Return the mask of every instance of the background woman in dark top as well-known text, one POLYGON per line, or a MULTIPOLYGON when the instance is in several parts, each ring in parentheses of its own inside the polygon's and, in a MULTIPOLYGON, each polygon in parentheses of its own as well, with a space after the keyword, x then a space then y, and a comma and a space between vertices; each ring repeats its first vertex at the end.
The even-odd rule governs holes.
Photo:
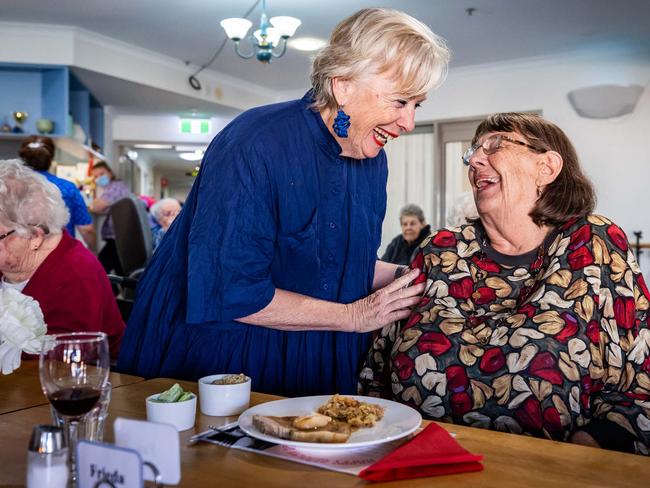
POLYGON ((402 233, 394 238, 388 245, 384 254, 381 259, 386 262, 401 265, 405 265, 409 264, 415 252, 419 245, 430 233, 430 226, 426 224, 424 214, 422 210, 419 206, 412 204, 408 204, 401 209, 400 214, 400 222, 402 233))

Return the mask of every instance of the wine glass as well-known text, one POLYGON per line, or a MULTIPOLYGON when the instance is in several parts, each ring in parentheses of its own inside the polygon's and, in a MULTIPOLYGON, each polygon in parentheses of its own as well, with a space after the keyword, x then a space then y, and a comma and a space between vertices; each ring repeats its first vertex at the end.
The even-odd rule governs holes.
POLYGON ((64 418, 64 427, 68 441, 69 464, 71 485, 76 487, 76 477, 75 454, 79 420, 94 407, 100 397, 102 389, 108 380, 110 364, 109 348, 106 334, 102 332, 75 332, 45 336, 39 359, 39 372, 42 389, 53 407, 64 418))

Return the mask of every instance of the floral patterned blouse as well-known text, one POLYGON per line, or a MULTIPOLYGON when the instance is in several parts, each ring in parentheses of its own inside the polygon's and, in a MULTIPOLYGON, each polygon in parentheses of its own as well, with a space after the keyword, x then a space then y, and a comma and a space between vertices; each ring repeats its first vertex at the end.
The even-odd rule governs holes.
POLYGON ((413 406, 427 418, 450 422, 565 441, 578 429, 591 434, 603 447, 649 455, 650 438, 650 346, 649 309, 650 295, 623 231, 605 217, 593 215, 573 220, 552 232, 539 249, 520 256, 506 256, 491 249, 481 223, 440 230, 425 240, 411 267, 423 269, 420 279, 427 282, 425 293, 408 320, 385 327, 375 339, 361 373, 359 388, 362 394, 387 397, 413 406))

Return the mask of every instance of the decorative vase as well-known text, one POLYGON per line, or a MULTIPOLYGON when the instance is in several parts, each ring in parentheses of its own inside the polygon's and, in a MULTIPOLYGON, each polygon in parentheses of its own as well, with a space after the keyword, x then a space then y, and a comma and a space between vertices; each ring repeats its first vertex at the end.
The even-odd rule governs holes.
POLYGON ((36 127, 39 133, 45 135, 52 133, 54 128, 54 122, 50 119, 41 118, 36 121, 36 127))

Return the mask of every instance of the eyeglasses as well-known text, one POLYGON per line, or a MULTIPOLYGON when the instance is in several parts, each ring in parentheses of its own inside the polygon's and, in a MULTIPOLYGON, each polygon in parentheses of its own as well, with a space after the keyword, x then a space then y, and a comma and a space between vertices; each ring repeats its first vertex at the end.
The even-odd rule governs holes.
POLYGON ((0 234, 0 241, 4 240, 6 238, 15 232, 17 231, 14 229, 2 234, 0 234))
POLYGON ((504 135, 496 134, 489 137, 480 144, 476 144, 469 147, 463 155, 462 158, 463 162, 466 166, 470 166, 470 159, 479 148, 483 148, 484 153, 487 155, 493 154, 502 147, 502 142, 507 141, 511 143, 527 147, 533 151, 542 153, 547 151, 545 149, 541 149, 524 142, 516 140, 504 135))

